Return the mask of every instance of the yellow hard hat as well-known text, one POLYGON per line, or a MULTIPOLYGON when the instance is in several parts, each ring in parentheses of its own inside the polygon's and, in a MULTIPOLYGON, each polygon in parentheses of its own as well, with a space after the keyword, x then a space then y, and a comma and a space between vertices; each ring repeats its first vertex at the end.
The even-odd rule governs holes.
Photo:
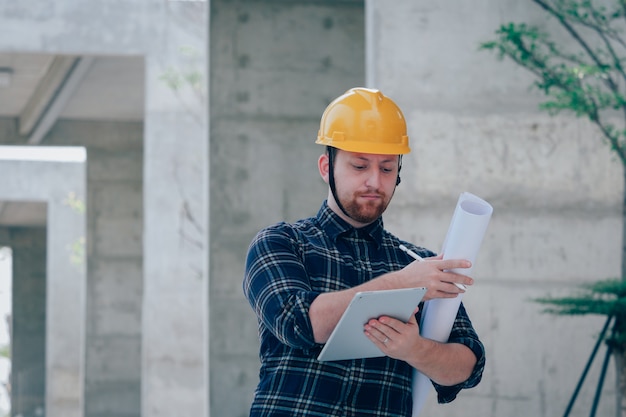
POLYGON ((410 152, 405 119, 400 109, 393 100, 383 95, 379 90, 363 88, 353 88, 331 102, 323 113, 316 143, 352 152, 379 154, 391 154, 402 155, 410 152))

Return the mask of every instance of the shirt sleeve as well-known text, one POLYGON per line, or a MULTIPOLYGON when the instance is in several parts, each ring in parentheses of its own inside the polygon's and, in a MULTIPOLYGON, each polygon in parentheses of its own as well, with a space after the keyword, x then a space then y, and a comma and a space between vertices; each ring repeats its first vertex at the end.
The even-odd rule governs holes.
POLYGON ((300 248, 292 230, 285 222, 274 227, 263 230, 257 235, 250 245, 247 257, 243 287, 245 295, 261 323, 279 340, 290 347, 304 349, 313 347, 315 343, 308 313, 311 303, 320 294, 312 291, 306 271, 303 264, 300 248))
POLYGON ((459 343, 464 345, 471 349, 476 356, 477 360, 471 375, 467 380, 462 383, 452 386, 443 386, 432 382, 437 392, 439 403, 448 403, 454 400, 460 391, 464 389, 475 387, 481 380, 485 364, 485 352, 484 347, 474 329, 465 309, 463 304, 461 303, 449 338, 448 343, 459 343))

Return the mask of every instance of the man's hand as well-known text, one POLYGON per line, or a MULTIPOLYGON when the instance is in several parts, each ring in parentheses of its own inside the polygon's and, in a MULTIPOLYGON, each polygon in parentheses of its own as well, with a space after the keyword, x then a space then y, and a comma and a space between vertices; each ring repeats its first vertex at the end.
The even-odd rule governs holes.
POLYGON ((415 348, 422 338, 419 333, 419 327, 415 318, 416 309, 407 323, 401 321, 387 316, 382 316, 377 319, 371 319, 365 326, 365 334, 372 342, 378 346, 381 351, 391 358, 408 361, 412 354, 414 354, 415 348))
POLYGON ((391 278, 397 282, 391 286, 395 288, 410 287, 426 287, 427 291, 423 299, 425 301, 436 298, 453 298, 466 291, 456 286, 455 283, 462 284, 465 286, 471 285, 475 282, 471 277, 450 271, 451 270, 465 269, 471 267, 471 263, 467 260, 453 259, 447 260, 443 260, 441 255, 435 257, 427 258, 422 261, 414 261, 401 270, 393 274, 389 274, 386 278, 391 278))
POLYGON ((477 359, 473 352, 467 346, 457 343, 441 343, 419 336, 419 328, 414 313, 407 323, 387 316, 382 316, 377 319, 370 319, 364 328, 365 334, 383 353, 392 358, 404 361, 424 374, 437 383, 450 386, 466 381, 470 376, 477 359))

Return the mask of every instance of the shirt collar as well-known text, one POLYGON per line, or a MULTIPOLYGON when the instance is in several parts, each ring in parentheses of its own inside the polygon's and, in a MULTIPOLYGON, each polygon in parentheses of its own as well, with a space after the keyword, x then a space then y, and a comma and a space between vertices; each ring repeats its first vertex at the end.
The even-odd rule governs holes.
POLYGON ((373 240, 380 247, 382 241, 384 225, 383 224, 382 216, 372 223, 362 228, 357 229, 345 221, 328 206, 327 201, 324 201, 317 215, 317 219, 321 227, 334 242, 341 236, 355 231, 360 237, 373 240))

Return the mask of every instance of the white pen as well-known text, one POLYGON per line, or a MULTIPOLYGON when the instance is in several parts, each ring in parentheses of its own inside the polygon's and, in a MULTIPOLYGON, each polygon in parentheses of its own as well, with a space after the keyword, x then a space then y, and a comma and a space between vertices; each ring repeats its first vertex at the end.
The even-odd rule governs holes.
MULTIPOLYGON (((424 259, 412 250, 401 244, 400 243, 399 247, 401 250, 405 252, 414 259, 418 261, 423 261, 424 259)), ((465 290, 467 290, 466 289, 465 285, 458 283, 452 283, 455 285, 460 289, 465 290)))

